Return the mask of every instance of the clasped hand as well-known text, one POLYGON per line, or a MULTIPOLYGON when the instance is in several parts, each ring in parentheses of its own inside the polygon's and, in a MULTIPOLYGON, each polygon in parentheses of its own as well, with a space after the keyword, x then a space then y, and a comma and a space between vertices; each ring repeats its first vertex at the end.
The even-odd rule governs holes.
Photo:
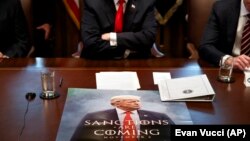
POLYGON ((239 69, 245 71, 243 70, 247 70, 250 69, 250 57, 245 55, 239 55, 241 56, 231 57, 228 59, 227 59, 225 63, 231 65, 233 62, 234 69, 239 69))

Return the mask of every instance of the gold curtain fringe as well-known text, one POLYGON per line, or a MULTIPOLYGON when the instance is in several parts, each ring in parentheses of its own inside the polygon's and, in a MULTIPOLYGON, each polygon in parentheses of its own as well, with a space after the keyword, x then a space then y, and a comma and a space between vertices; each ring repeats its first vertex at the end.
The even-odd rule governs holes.
POLYGON ((176 0, 176 2, 168 11, 164 16, 163 18, 162 15, 157 11, 159 10, 155 9, 155 17, 157 21, 158 21, 160 25, 165 25, 172 16, 176 11, 178 8, 183 2, 183 0, 176 0))

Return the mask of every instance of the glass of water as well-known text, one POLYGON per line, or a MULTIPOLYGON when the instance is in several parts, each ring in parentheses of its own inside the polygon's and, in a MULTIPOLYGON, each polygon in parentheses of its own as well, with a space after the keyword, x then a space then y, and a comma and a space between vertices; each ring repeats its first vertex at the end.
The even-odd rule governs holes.
POLYGON ((40 96, 41 98, 46 99, 51 99, 55 98, 59 96, 56 92, 55 87, 55 72, 53 71, 45 70, 47 71, 42 71, 41 74, 42 91, 42 92, 40 96))
POLYGON ((233 64, 234 60, 231 61, 233 62, 229 65, 230 64, 226 64, 221 61, 220 64, 219 72, 218 77, 219 81, 227 83, 230 83, 234 81, 234 78, 232 76, 233 68, 233 64))

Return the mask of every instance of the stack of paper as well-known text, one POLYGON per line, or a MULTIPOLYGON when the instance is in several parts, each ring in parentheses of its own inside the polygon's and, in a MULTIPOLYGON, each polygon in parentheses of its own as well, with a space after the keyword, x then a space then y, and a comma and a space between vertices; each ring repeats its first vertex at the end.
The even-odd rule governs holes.
POLYGON ((122 90, 136 90, 140 88, 140 85, 138 77, 136 72, 99 72, 101 73, 96 73, 96 81, 97 89, 105 89, 122 90))
POLYGON ((213 101, 215 94, 215 93, 206 75, 202 74, 204 75, 193 76, 189 77, 185 77, 172 79, 166 79, 159 82, 161 83, 158 84, 160 95, 162 101, 213 101))

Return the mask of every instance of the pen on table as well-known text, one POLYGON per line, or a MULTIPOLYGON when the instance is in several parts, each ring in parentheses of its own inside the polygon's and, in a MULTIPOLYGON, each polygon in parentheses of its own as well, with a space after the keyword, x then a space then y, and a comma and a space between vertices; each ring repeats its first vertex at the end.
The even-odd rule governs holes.
POLYGON ((59 87, 61 87, 63 82, 63 78, 62 77, 60 78, 59 87))

